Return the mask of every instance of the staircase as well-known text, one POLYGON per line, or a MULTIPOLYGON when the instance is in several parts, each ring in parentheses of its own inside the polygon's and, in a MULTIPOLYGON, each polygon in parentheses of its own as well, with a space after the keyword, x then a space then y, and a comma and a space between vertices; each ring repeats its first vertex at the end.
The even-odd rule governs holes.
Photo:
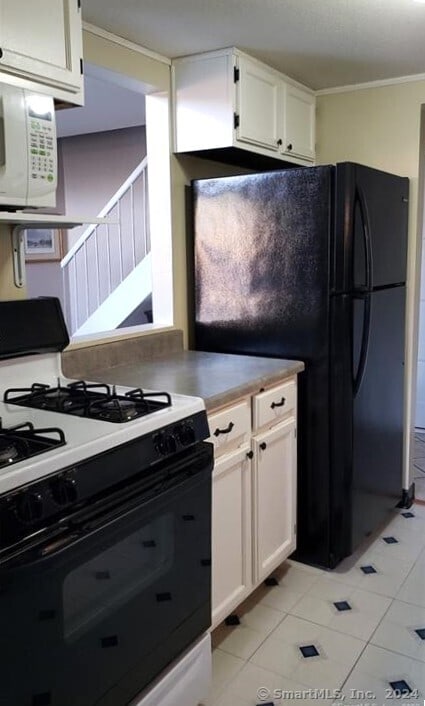
POLYGON ((74 336, 86 335, 118 328, 152 293, 147 177, 147 157, 136 168, 100 212, 97 217, 109 217, 117 221, 117 225, 93 225, 88 227, 61 262, 65 297, 65 316, 70 333, 74 336))

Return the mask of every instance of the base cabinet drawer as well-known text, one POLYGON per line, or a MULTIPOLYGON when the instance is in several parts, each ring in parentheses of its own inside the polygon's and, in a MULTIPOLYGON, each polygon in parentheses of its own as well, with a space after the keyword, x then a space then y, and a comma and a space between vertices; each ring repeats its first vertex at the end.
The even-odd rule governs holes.
POLYGON ((253 427, 255 431, 267 426, 269 427, 280 422, 290 414, 295 416, 297 403, 297 386, 294 380, 289 381, 258 394, 253 397, 253 427))
POLYGON ((250 400, 247 399, 239 403, 210 416, 208 418, 211 436, 209 441, 213 443, 216 457, 249 442, 251 434, 251 411, 250 400))

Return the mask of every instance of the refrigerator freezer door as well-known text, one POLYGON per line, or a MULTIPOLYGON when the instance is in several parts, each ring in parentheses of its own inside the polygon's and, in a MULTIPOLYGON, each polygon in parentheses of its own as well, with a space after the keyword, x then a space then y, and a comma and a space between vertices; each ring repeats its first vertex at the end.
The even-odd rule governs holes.
POLYGON ((343 163, 336 166, 336 218, 334 248, 334 291, 347 292, 384 287, 405 282, 406 275, 408 199, 408 179, 400 177, 352 163, 343 163))
POLYGON ((370 326, 367 341, 366 361, 357 392, 353 401, 353 427, 351 549, 355 550, 361 541, 388 519, 401 496, 402 480, 403 425, 404 335, 405 287, 395 287, 378 291, 363 299, 353 299, 353 356, 354 376, 361 361, 361 355, 365 310, 370 302, 370 326))
POLYGON ((194 182, 195 279, 195 347, 202 350, 252 354, 276 357, 299 358, 305 361, 326 358, 328 346, 329 252, 332 211, 331 202, 333 168, 329 167, 303 168, 194 182))

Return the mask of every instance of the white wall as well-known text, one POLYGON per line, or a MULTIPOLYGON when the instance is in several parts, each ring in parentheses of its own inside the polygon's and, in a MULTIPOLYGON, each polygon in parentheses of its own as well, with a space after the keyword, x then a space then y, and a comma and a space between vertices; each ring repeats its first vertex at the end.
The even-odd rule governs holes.
POLYGON ((412 480, 410 460, 411 434, 414 424, 417 348, 417 326, 420 265, 420 239, 418 235, 418 195, 421 107, 425 102, 425 80, 370 87, 359 90, 350 89, 318 96, 317 109, 317 146, 318 162, 322 164, 343 161, 354 161, 410 178, 408 271, 407 276, 407 312, 405 368, 406 372, 405 421, 405 464, 403 485, 407 490, 412 480))

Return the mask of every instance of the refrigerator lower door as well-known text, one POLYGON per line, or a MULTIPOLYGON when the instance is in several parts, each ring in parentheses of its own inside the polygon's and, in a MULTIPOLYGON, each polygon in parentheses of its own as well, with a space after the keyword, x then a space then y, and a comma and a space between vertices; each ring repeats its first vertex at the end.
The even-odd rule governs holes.
POLYGON ((368 298, 352 300, 353 324, 353 379, 357 379, 357 389, 354 393, 352 405, 353 428, 351 529, 351 551, 355 550, 361 542, 389 518, 401 495, 402 483, 403 435, 405 289, 403 286, 374 291, 368 298), (369 300, 370 316, 368 336, 364 336, 365 311, 369 300))

